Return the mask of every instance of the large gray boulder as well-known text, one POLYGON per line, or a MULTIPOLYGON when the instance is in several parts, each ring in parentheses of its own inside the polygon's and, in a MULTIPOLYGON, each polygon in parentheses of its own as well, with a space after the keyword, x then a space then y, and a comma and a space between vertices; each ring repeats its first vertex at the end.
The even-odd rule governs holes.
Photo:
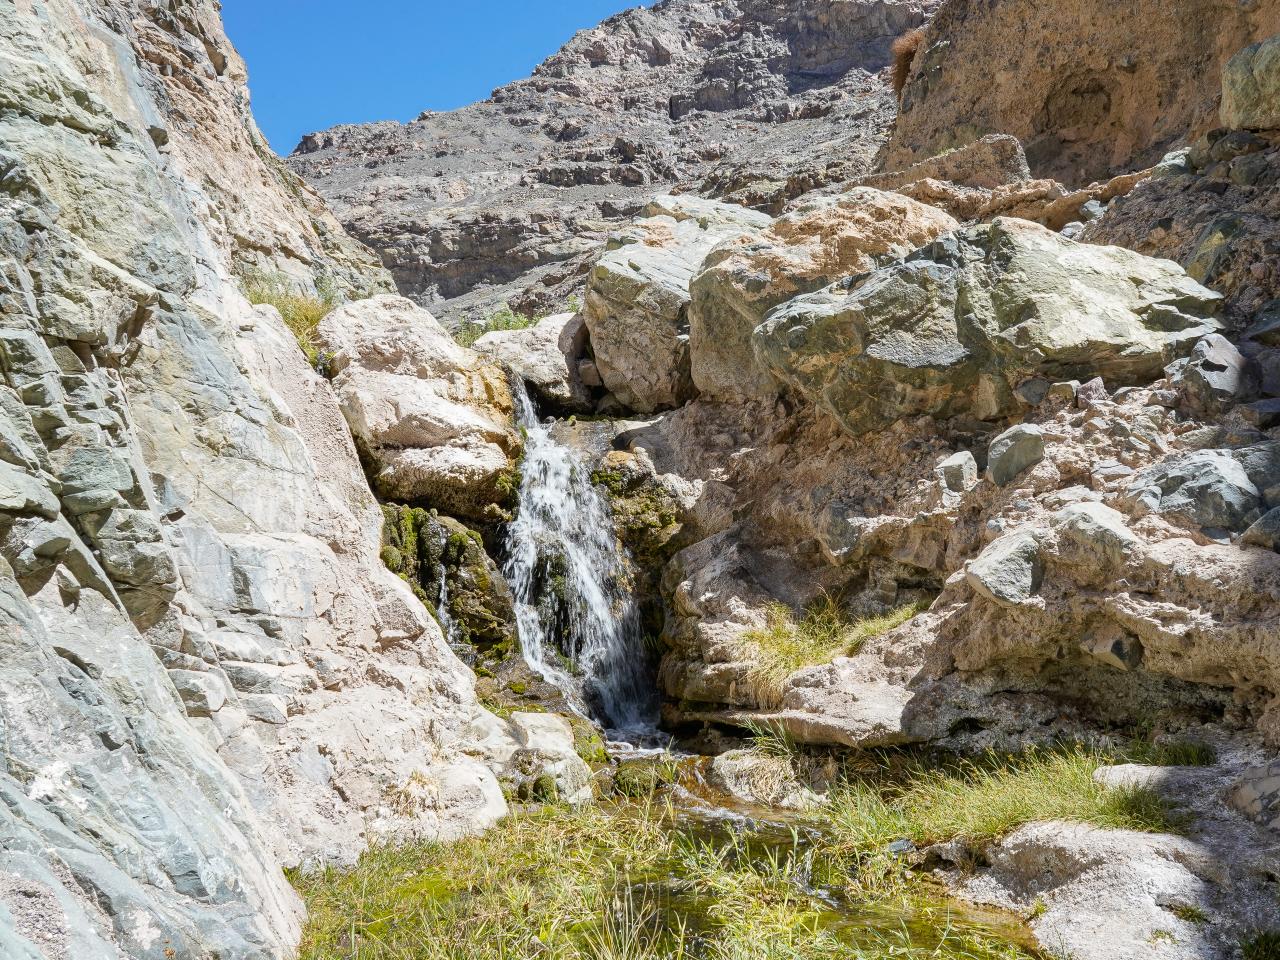
POLYGON ((1075 243, 1025 220, 999 219, 946 236, 892 265, 793 300, 773 311, 754 334, 757 360, 775 376, 825 409, 854 435, 884 427, 906 416, 1002 418, 1022 408, 1015 387, 1032 376, 1054 381, 1102 377, 1112 386, 1152 382, 1172 360, 1187 355, 1197 340, 1222 326, 1215 315, 1220 296, 1191 280, 1178 265, 1117 248, 1075 243))
POLYGON ((494 358, 522 378, 541 401, 559 410, 582 411, 589 408, 589 396, 580 378, 578 360, 586 334, 581 314, 563 313, 545 317, 527 329, 495 331, 480 336, 473 345, 474 351, 494 358))
POLYGON ((1230 451, 1206 450, 1171 458, 1139 472, 1129 483, 1127 497, 1135 512, 1168 514, 1212 532, 1242 531, 1260 517, 1264 504, 1262 495, 1245 468, 1230 451))
POLYGON ((645 413, 679 406, 696 394, 690 369, 688 312, 691 280, 710 251, 723 240, 760 229, 769 222, 769 217, 734 205, 683 197, 662 197, 650 204, 644 217, 614 239, 617 246, 602 256, 588 278, 584 314, 599 374, 605 387, 628 408, 645 413))
POLYGON ((813 198, 798 205, 761 232, 726 241, 712 251, 691 284, 690 329, 691 370, 694 383, 702 395, 727 400, 769 395, 777 391, 777 382, 755 360, 751 334, 773 308, 798 295, 823 288, 835 280, 872 269, 880 257, 900 257, 959 226, 947 213, 902 196, 862 186, 842 194, 813 198))
POLYGON ((1221 120, 1224 126, 1233 129, 1280 129, 1280 36, 1274 36, 1244 48, 1229 60, 1223 70, 1222 87, 1221 120))

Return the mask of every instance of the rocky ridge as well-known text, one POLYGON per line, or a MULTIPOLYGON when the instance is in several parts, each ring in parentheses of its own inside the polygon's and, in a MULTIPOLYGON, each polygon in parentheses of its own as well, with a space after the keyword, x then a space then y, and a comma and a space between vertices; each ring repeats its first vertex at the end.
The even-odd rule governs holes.
POLYGON ((937 0, 829 0, 798 2, 667 0, 623 13, 579 34, 526 78, 501 88, 488 100, 450 113, 426 113, 406 124, 392 122, 338 127, 306 136, 287 162, 326 197, 347 228, 381 256, 402 293, 450 320, 489 313, 505 300, 527 314, 556 312, 576 288, 610 231, 638 212, 651 196, 677 184, 774 208, 802 191, 868 173, 893 112, 893 98, 882 75, 893 38, 920 24, 937 0))

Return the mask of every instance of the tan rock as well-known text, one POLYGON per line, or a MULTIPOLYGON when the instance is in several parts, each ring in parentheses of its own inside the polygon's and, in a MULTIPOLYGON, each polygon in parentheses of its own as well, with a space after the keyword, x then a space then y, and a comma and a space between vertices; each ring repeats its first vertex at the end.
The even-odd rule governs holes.
POLYGON ((322 347, 330 356, 330 369, 337 398, 355 439, 376 465, 375 484, 386 497, 407 502, 422 502, 454 514, 482 519, 491 508, 506 504, 511 494, 505 483, 520 445, 513 427, 511 391, 502 368, 458 344, 428 312, 404 298, 385 296, 348 304, 328 314, 317 332, 322 347))
POLYGON ((868 271, 880 256, 901 256, 960 226, 944 212, 901 196, 861 186, 844 194, 816 198, 799 205, 756 236, 747 236, 728 241, 712 251, 691 283, 690 344, 692 380, 702 394, 719 399, 767 395, 777 391, 776 381, 757 363, 751 343, 752 333, 772 308, 799 294, 817 290, 840 278, 868 271))
POLYGON ((1188 141, 1217 125, 1221 66, 1242 47, 1280 32, 1280 10, 1273 4, 1224 5, 1216 0, 1193 0, 1176 8, 1158 0, 1138 0, 1120 5, 1104 0, 1076 0, 1048 5, 1032 0, 990 4, 977 0, 945 3, 928 26, 923 48, 916 58, 885 157, 885 169, 895 170, 988 134, 1009 134, 1023 142, 1033 176, 1053 178, 1073 186, 1155 164, 1174 141, 1188 141))

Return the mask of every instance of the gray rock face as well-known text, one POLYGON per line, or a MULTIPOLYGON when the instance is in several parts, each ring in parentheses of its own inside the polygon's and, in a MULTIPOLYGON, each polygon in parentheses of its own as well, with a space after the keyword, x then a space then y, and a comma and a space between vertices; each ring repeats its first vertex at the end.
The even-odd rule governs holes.
POLYGON ((922 22, 937 0, 729 0, 673 0, 624 12, 578 35, 527 78, 496 90, 490 100, 451 113, 423 115, 411 122, 338 127, 306 136, 288 162, 327 198, 353 233, 379 252, 403 292, 446 319, 489 312, 504 299, 529 314, 561 311, 568 293, 579 286, 611 229, 640 210, 647 198, 677 183, 699 185, 699 192, 777 211, 782 202, 816 185, 845 181, 868 172, 895 106, 881 71, 888 64, 891 39, 922 22))
POLYGON ((1200 337, 1220 327, 1214 316, 1218 296, 1194 282, 1173 264, 1142 257, 1125 250, 1074 243, 1026 221, 999 219, 988 225, 965 229, 926 246, 896 264, 790 301, 773 312, 754 334, 758 360, 778 378, 831 413, 854 435, 882 428, 902 417, 928 414, 939 418, 964 414, 992 420, 1020 409, 1014 387, 1033 375, 1050 380, 1085 379, 1100 375, 1113 385, 1151 382, 1171 360, 1189 352, 1200 337))
POLYGON ((1241 531, 1257 520, 1264 505, 1261 493, 1241 463, 1229 451, 1199 451, 1173 458, 1137 474, 1129 484, 1127 494, 1136 511, 1174 515, 1211 531, 1241 531))
POLYGON ((1250 45, 1234 55, 1223 68, 1221 118, 1223 125, 1231 129, 1280 129, 1280 36, 1274 36, 1260 42, 1250 45))
POLYGON ((998 486, 1005 486, 1011 483, 1021 474, 1043 460, 1045 451, 1043 431, 1034 424, 1017 425, 1002 433, 993 440, 988 453, 988 477, 998 486))
POLYGON ((1247 360, 1231 342, 1219 334, 1211 334, 1197 343, 1186 363, 1180 363, 1171 368, 1170 385, 1181 392, 1184 401, 1192 410, 1202 413, 1221 413, 1238 403, 1249 399, 1254 387, 1247 360))
POLYGON ((265 960, 291 956, 300 933, 301 907, 280 865, 353 858, 375 837, 451 835, 490 824, 505 808, 496 778, 461 749, 468 719, 479 713, 468 672, 454 659, 425 609, 378 562, 380 518, 330 386, 311 369, 276 312, 246 302, 235 276, 250 269, 283 273, 308 287, 322 277, 350 296, 390 287, 386 274, 266 150, 247 110, 244 69, 222 32, 216 3, 196 0, 159 5, 118 0, 48 3, 0 4, 0 68, 4 89, 0 158, 0 710, 5 748, 0 765, 0 954, 16 957, 265 960), (420 779, 433 785, 422 797, 402 794, 420 779))
POLYGON ((646 209, 647 215, 617 239, 618 246, 601 257, 588 278, 584 315, 598 371, 604 386, 628 408, 646 413, 677 406, 692 398, 695 392, 690 366, 689 327, 690 282, 709 252, 721 241, 767 225, 768 217, 734 205, 695 200, 692 208, 681 198, 659 198, 646 209))

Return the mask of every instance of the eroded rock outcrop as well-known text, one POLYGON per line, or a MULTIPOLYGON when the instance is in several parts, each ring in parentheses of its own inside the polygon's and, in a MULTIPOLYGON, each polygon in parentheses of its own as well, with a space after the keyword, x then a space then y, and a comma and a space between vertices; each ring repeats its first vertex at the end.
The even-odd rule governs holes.
POLYGON ((940 417, 967 415, 988 421, 1009 415, 1026 405, 1015 392, 1028 380, 1048 382, 1100 375, 1114 385, 1142 383, 1156 377, 1167 363, 1189 352, 1200 337, 1217 329, 1215 294, 1193 282, 1178 267, 1115 248, 1076 244, 1023 220, 999 219, 992 224, 957 232, 916 252, 895 265, 792 300, 773 312, 753 334, 758 359, 773 375, 831 414, 855 434, 882 428, 903 417, 924 414, 940 417))
POLYGON ((505 372, 493 362, 457 344, 426 310, 401 297, 376 297, 342 306, 322 320, 318 333, 340 407, 358 444, 370 462, 375 489, 386 498, 436 507, 454 515, 492 521, 510 501, 515 489, 514 466, 520 446, 512 418, 513 404, 505 372))
POLYGON ((249 307, 235 274, 270 270, 306 288, 321 280, 350 296, 390 288, 387 277, 295 177, 271 157, 247 112, 243 67, 222 32, 215 4, 192 0, 162 5, 34 0, 0 8, 5 107, 0 135, 0 621, 4 739, 0 935, 7 956, 284 958, 299 938, 301 909, 279 866, 354 858, 371 840, 410 835, 451 836, 489 824, 506 809, 495 775, 464 752, 466 726, 480 714, 469 674, 451 654, 427 612, 378 560, 380 517, 329 384, 312 370, 274 309, 249 307))
POLYGON ((1076 186, 1153 165, 1173 143, 1190 141, 1218 124, 1221 67, 1242 48, 1280 32, 1280 11, 1266 2, 1237 5, 1201 0, 1174 11, 1156 0, 1116 5, 1100 0, 1077 0, 1048 7, 1030 0, 992 4, 971 0, 951 0, 938 8, 915 60, 883 164, 890 171, 991 133, 1011 134, 1024 144, 1032 173, 1076 186))

